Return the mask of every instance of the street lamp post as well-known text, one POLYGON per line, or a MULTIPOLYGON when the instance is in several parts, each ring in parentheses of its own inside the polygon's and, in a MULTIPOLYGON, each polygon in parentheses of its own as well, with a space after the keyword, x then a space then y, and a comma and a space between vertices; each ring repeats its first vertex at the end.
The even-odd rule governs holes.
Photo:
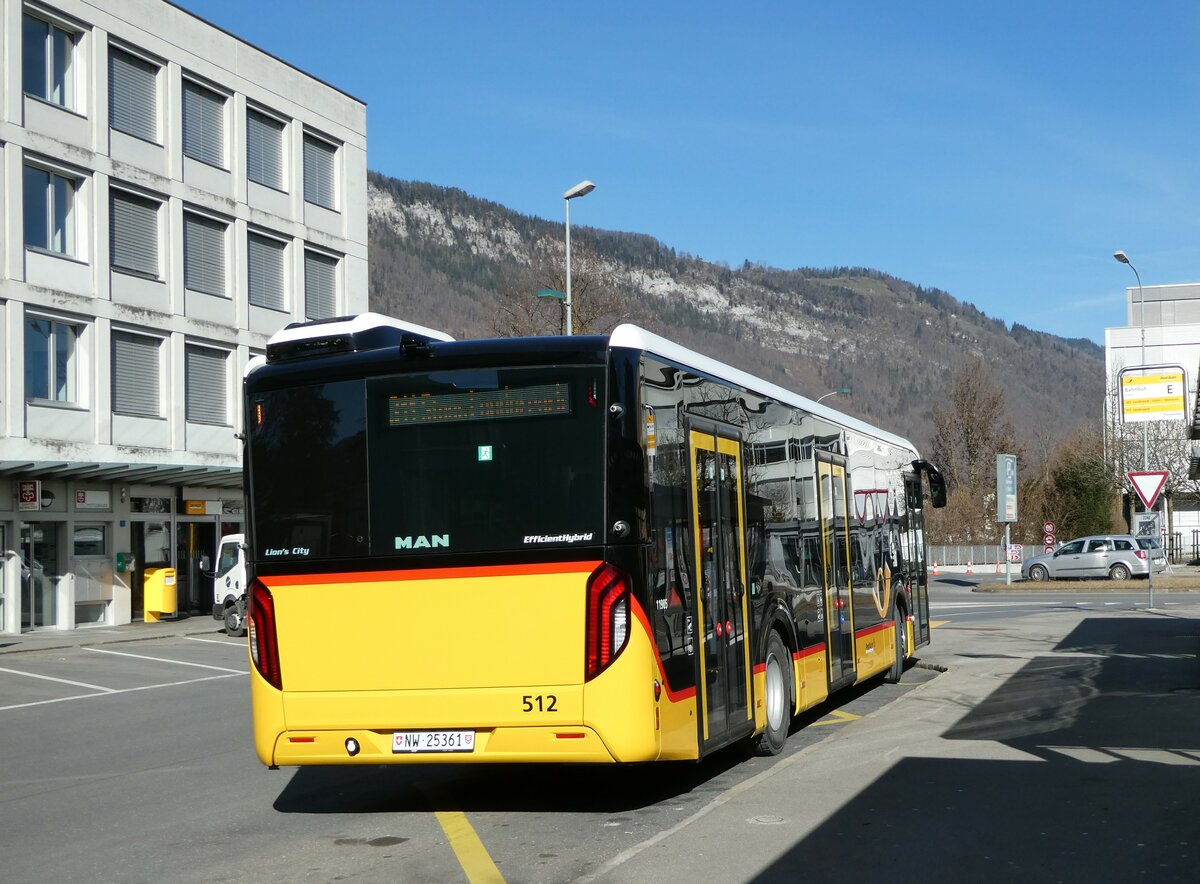
POLYGON ((851 387, 847 386, 843 386, 831 391, 819 397, 816 401, 818 403, 829 397, 837 395, 851 395, 852 391, 851 387))
POLYGON ((566 335, 573 335, 572 293, 571 261, 570 252, 570 200, 584 196, 595 190, 595 184, 589 180, 584 180, 568 190, 563 195, 565 207, 565 255, 566 275, 565 298, 564 302, 566 319, 566 335))
MULTIPOLYGON (((1140 357, 1140 361, 1143 371, 1146 363, 1145 348, 1145 334, 1144 293, 1139 273, 1123 250, 1117 250, 1112 254, 1115 260, 1130 267, 1134 273, 1138 284, 1139 296, 1140 357)), ((1153 550, 1147 550, 1148 571, 1147 575, 1148 583, 1148 606, 1153 608, 1153 550)), ((1142 420, 1142 468, 1144 472, 1148 470, 1148 448, 1147 421, 1142 420)))

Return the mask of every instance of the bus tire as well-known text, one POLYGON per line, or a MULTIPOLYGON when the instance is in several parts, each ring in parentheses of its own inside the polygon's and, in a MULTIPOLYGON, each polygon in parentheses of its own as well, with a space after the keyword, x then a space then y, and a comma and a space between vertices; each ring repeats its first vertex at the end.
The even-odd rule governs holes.
POLYGON ((884 679, 886 683, 893 684, 899 683, 903 675, 906 659, 908 655, 908 637, 906 620, 901 607, 897 603, 894 613, 894 619, 896 632, 895 637, 895 658, 891 667, 885 674, 884 679))
POLYGON ((754 739, 754 749, 756 754, 764 756, 778 755, 782 750, 786 741, 792 717, 792 658, 779 634, 773 630, 768 640, 765 663, 765 693, 766 729, 754 739))
POLYGON ((227 635, 235 637, 243 637, 246 633, 245 618, 240 605, 236 602, 225 607, 225 611, 224 622, 227 635))

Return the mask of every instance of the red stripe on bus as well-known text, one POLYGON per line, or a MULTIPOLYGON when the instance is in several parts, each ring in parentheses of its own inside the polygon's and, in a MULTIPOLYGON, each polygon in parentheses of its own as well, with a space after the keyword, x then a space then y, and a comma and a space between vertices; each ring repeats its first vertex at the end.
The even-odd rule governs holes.
POLYGON ((856 638, 862 638, 881 631, 892 628, 894 624, 891 622, 885 622, 874 626, 865 628, 856 632, 855 635, 856 638))
POLYGON ((660 680, 669 701, 677 703, 695 698, 697 689, 693 686, 677 691, 672 690, 669 685, 662 662, 660 654, 658 653, 653 630, 644 611, 641 607, 636 598, 631 597, 631 607, 635 617, 645 631, 654 652, 655 661, 660 675, 660 680))
POLYGON ((268 586, 319 585, 323 584, 471 578, 539 575, 577 573, 589 574, 601 563, 594 561, 503 566, 489 566, 381 571, 349 572, 326 574, 294 575, 281 575, 258 578, 268 586))
POLYGON ((799 660, 825 651, 826 647, 824 643, 814 644, 798 651, 793 654, 794 660, 799 660))

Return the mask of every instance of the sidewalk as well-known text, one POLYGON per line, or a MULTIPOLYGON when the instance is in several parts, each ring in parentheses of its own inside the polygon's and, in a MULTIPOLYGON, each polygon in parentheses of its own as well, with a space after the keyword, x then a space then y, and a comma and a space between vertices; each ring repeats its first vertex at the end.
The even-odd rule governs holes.
POLYGON ((0 655, 41 650, 52 650, 115 643, 131 642, 191 635, 216 635, 225 636, 223 622, 213 619, 210 615, 198 614, 176 620, 148 623, 137 621, 127 625, 115 626, 100 625, 79 627, 73 630, 61 630, 47 629, 17 634, 0 634, 0 655))
POLYGON ((1021 629, 939 629, 933 646, 918 653, 922 662, 947 670, 867 718, 847 724, 835 737, 806 748, 713 799, 673 829, 630 848, 583 880, 608 884, 635 882, 751 881, 766 884, 812 878, 814 870, 836 869, 847 880, 872 877, 895 881, 1195 881, 1195 796, 1200 789, 1200 622, 1193 616, 1140 611, 1082 612, 1064 610, 1025 620, 1021 629))

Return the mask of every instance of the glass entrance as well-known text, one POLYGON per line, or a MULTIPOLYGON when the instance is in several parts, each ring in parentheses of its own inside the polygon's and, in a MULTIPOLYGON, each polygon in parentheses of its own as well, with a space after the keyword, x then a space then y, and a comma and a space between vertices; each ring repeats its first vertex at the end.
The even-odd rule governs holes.
POLYGON ((824 588, 826 599, 826 623, 828 648, 829 678, 831 689, 853 680, 855 672, 853 607, 851 603, 849 579, 850 571, 848 527, 846 501, 846 472, 843 466, 819 458, 817 463, 819 512, 824 588))
POLYGON ((746 632, 747 614, 741 445, 738 440, 718 435, 716 430, 692 429, 690 436, 693 507, 693 533, 701 590, 698 596, 698 618, 702 628, 699 659, 702 704, 701 731, 702 744, 716 746, 752 729, 749 645, 746 632))
POLYGON ((22 560, 21 599, 21 629, 32 629, 55 626, 57 613, 56 594, 58 574, 58 523, 36 523, 22 522, 20 526, 20 551, 22 560))

